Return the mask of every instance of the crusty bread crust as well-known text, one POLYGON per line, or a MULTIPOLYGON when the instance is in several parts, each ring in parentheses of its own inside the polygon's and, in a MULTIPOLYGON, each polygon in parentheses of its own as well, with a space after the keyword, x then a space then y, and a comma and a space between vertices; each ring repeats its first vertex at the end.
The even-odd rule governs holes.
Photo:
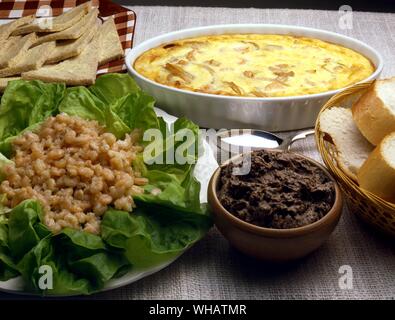
POLYGON ((368 157, 373 148, 373 146, 365 139, 356 126, 353 120, 351 110, 347 108, 337 107, 333 107, 326 110, 320 115, 320 129, 328 135, 330 136, 337 149, 336 158, 337 164, 345 174, 355 181, 357 181, 357 173, 361 166, 368 157))
MULTIPOLYGON (((378 87, 384 83, 393 82, 395 83, 395 78, 390 79, 376 81, 372 86, 352 107, 353 117, 356 124, 361 132, 369 142, 377 146, 383 138, 390 133, 395 131, 395 112, 384 103, 380 97, 378 91, 378 87)), ((393 94, 395 95, 395 90, 393 94)))
POLYGON ((385 156, 385 148, 389 148, 388 144, 393 143, 395 144, 395 132, 394 132, 383 139, 370 155, 360 169, 357 175, 358 181, 361 187, 366 190, 371 192, 387 201, 395 203, 395 167, 391 164, 391 160, 385 156))

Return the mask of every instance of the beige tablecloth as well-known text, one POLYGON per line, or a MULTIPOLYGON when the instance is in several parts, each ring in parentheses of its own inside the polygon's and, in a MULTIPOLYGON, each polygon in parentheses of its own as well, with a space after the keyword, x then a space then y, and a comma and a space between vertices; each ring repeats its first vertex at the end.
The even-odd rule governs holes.
MULTIPOLYGON (((123 288, 90 296, 91 299, 287 299, 395 299, 395 254, 394 243, 376 234, 345 210, 337 229, 323 247, 302 261, 288 265, 274 267, 245 257, 231 248, 226 241, 214 227, 206 237, 165 270, 123 288), (343 265, 351 266, 353 273, 353 289, 343 290, 339 288, 339 268, 343 265)), ((145 7, 139 6, 131 7, 137 14, 135 44, 154 36, 183 28, 225 23, 277 23, 297 25, 319 28, 339 32, 359 39, 371 45, 380 51, 386 63, 382 76, 395 76, 395 14, 367 13, 353 13, 353 30, 342 30, 338 25, 339 13, 334 11, 257 9, 200 8, 190 7, 145 7)), ((320 161, 313 137, 297 144, 294 149, 320 161)), ((0 294, 0 298, 10 298, 10 295, 0 294)))

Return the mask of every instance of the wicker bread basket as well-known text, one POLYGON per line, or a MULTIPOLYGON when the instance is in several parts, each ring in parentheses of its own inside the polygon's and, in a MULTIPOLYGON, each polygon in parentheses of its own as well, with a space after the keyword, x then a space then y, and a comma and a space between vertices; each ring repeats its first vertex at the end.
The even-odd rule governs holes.
POLYGON ((319 120, 323 111, 335 106, 350 108, 355 101, 366 91, 373 82, 369 82, 356 85, 346 89, 333 97, 324 105, 317 119, 315 130, 316 142, 320 153, 326 165, 341 187, 346 197, 348 206, 351 212, 355 213, 368 223, 395 238, 395 204, 388 202, 373 194, 360 188, 359 185, 346 175, 339 166, 336 160, 336 148, 327 135, 320 130, 320 125, 319 120))

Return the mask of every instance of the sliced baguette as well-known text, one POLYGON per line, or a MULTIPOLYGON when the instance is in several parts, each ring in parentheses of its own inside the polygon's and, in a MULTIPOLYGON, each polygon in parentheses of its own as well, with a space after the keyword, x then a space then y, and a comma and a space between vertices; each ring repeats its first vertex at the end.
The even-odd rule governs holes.
POLYGON ((7 86, 9 81, 18 80, 22 78, 18 77, 10 77, 8 78, 0 78, 0 92, 4 92, 4 90, 5 90, 7 86))
POLYGON ((21 74, 22 72, 26 72, 31 70, 35 70, 41 67, 45 62, 47 58, 50 53, 55 47, 55 41, 52 42, 48 42, 35 47, 28 50, 19 60, 9 67, 4 69, 0 70, 0 78, 21 74))
POLYGON ((79 55, 90 42, 91 42, 97 31, 98 27, 99 26, 95 25, 85 32, 81 37, 76 40, 72 40, 58 41, 55 48, 50 52, 46 62, 47 64, 51 64, 79 55))
POLYGON ((33 33, 17 39, 6 49, 0 57, 0 68, 6 68, 11 66, 19 62, 19 61, 36 40, 37 38, 36 33, 33 33))
POLYGON ((372 86, 352 107, 353 117, 362 134, 374 145, 378 145, 383 138, 390 133, 395 131, 395 77, 390 79, 376 81, 372 86))
POLYGON ((364 138, 353 121, 351 109, 339 107, 333 107, 326 110, 320 115, 320 124, 321 130, 330 136, 337 149, 337 162, 340 167, 349 177, 355 181, 357 181, 357 172, 368 157, 374 147, 364 138))
POLYGON ((60 15, 53 18, 38 18, 34 19, 31 23, 21 26, 14 31, 12 35, 18 35, 30 33, 35 32, 56 32, 64 30, 71 27, 77 23, 85 15, 91 10, 92 6, 91 1, 89 1, 78 6, 60 15))
POLYGON ((100 36, 100 45, 101 47, 99 61, 99 66, 113 60, 115 60, 123 57, 124 52, 119 37, 113 17, 110 17, 103 23, 99 30, 100 36))
POLYGON ((362 166, 358 172, 358 181, 361 187, 386 200, 395 203, 395 132, 386 136, 374 150, 362 166))
POLYGON ((91 28, 93 28, 96 23, 97 18, 98 14, 98 9, 94 9, 77 22, 76 24, 69 28, 61 31, 47 34, 39 37, 35 43, 36 46, 42 43, 51 41, 60 40, 77 39, 82 36, 85 32, 91 28))
POLYGON ((32 80, 36 79, 48 82, 59 82, 66 83, 66 85, 89 85, 95 82, 98 63, 98 56, 95 54, 100 48, 97 35, 82 52, 81 54, 73 58, 66 60, 55 65, 47 65, 37 70, 22 73, 22 78, 26 80, 32 80))

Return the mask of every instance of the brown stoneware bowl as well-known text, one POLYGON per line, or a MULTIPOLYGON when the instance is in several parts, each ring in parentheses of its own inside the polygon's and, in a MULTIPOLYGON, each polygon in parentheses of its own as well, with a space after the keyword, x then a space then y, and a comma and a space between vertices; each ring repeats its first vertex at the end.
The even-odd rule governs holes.
POLYGON ((216 226, 225 238, 237 249, 247 255, 263 260, 274 262, 283 262, 304 257, 321 246, 334 230, 338 222, 342 212, 342 204, 343 204, 341 192, 336 182, 322 165, 315 161, 302 155, 297 154, 296 156, 302 157, 321 169, 333 182, 335 187, 335 200, 333 206, 326 215, 316 222, 301 227, 286 229, 276 229, 257 226, 244 221, 236 217, 224 208, 221 204, 217 196, 217 190, 221 168, 242 155, 239 155, 229 160, 216 170, 210 180, 208 190, 208 202, 212 212, 216 226))

